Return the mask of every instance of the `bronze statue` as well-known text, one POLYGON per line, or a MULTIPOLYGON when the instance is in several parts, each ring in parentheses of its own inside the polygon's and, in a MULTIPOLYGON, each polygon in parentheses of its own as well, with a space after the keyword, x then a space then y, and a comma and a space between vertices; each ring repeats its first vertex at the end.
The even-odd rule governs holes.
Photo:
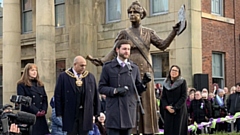
MULTIPOLYGON (((88 54, 87 59, 89 60, 95 65, 100 67, 104 63, 113 59, 116 55, 115 46, 118 41, 122 39, 128 39, 132 41, 131 52, 130 60, 131 60, 138 65, 143 78, 144 72, 149 72, 153 75, 153 71, 151 63, 149 60, 150 52, 150 44, 152 44, 160 50, 164 50, 169 47, 171 42, 172 42, 178 31, 180 26, 180 22, 173 26, 173 29, 166 39, 164 40, 159 37, 154 30, 141 26, 141 20, 145 18, 146 14, 146 9, 140 5, 139 1, 134 1, 127 10, 132 26, 129 28, 120 31, 116 37, 114 46, 112 50, 105 56, 101 58, 94 58, 88 54)), ((157 121, 158 120, 157 113, 157 109, 154 86, 154 80, 152 77, 152 81, 147 85, 147 90, 142 95, 142 104, 146 115, 141 116, 141 121, 139 127, 140 133, 149 134, 153 134, 159 132, 157 121)))

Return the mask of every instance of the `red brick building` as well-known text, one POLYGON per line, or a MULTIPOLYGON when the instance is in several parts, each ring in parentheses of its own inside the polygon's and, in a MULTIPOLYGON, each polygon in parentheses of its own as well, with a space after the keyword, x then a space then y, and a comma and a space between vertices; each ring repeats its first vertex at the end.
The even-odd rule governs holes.
POLYGON ((206 0, 202 0, 202 61, 202 67, 203 73, 208 74, 209 82, 209 86, 210 92, 212 89, 212 83, 218 83, 222 87, 226 86, 230 89, 236 82, 240 82, 240 53, 239 55, 240 47, 240 1, 238 0, 228 1, 230 0, 210 0, 212 1, 206 0))

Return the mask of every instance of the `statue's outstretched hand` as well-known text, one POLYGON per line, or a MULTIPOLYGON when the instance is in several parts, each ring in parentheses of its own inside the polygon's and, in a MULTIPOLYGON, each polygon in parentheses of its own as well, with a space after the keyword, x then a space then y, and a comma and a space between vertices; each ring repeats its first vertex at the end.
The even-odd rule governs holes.
POLYGON ((92 61, 90 62, 96 66, 102 66, 103 64, 99 58, 94 58, 90 55, 87 55, 86 58, 87 60, 92 61))
POLYGON ((175 23, 175 27, 174 25, 173 28, 175 32, 179 31, 181 23, 181 21, 176 24, 175 23))

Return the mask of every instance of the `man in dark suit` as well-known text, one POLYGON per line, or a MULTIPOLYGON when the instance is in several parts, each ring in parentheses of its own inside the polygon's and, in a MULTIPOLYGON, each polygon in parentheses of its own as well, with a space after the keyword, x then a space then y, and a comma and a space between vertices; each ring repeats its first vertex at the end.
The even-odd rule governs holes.
POLYGON ((134 86, 135 85, 139 95, 146 89, 146 85, 151 79, 150 73, 145 73, 142 82, 140 78, 140 73, 137 65, 130 61, 128 59, 130 55, 131 43, 129 40, 124 39, 119 41, 115 49, 117 53, 117 57, 111 61, 106 63, 103 67, 99 83, 99 92, 106 95, 106 126, 108 135, 131 135, 131 129, 135 127, 136 125, 137 100, 135 91, 134 86))
POLYGON ((63 123, 63 131, 67 131, 67 135, 87 135, 89 130, 92 130, 93 125, 92 121, 93 115, 99 115, 100 111, 100 106, 99 93, 97 90, 95 78, 90 72, 86 71, 86 61, 82 56, 78 56, 74 58, 73 67, 60 74, 56 85, 54 94, 55 100, 56 117, 62 117, 63 123))

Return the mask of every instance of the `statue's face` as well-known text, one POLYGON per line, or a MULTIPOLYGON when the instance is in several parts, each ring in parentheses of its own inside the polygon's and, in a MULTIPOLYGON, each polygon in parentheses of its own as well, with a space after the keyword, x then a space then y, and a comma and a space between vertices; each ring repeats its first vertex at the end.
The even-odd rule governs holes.
POLYGON ((141 20, 141 16, 140 11, 139 13, 136 9, 135 11, 135 8, 131 8, 128 13, 130 21, 133 22, 140 22, 141 20))

